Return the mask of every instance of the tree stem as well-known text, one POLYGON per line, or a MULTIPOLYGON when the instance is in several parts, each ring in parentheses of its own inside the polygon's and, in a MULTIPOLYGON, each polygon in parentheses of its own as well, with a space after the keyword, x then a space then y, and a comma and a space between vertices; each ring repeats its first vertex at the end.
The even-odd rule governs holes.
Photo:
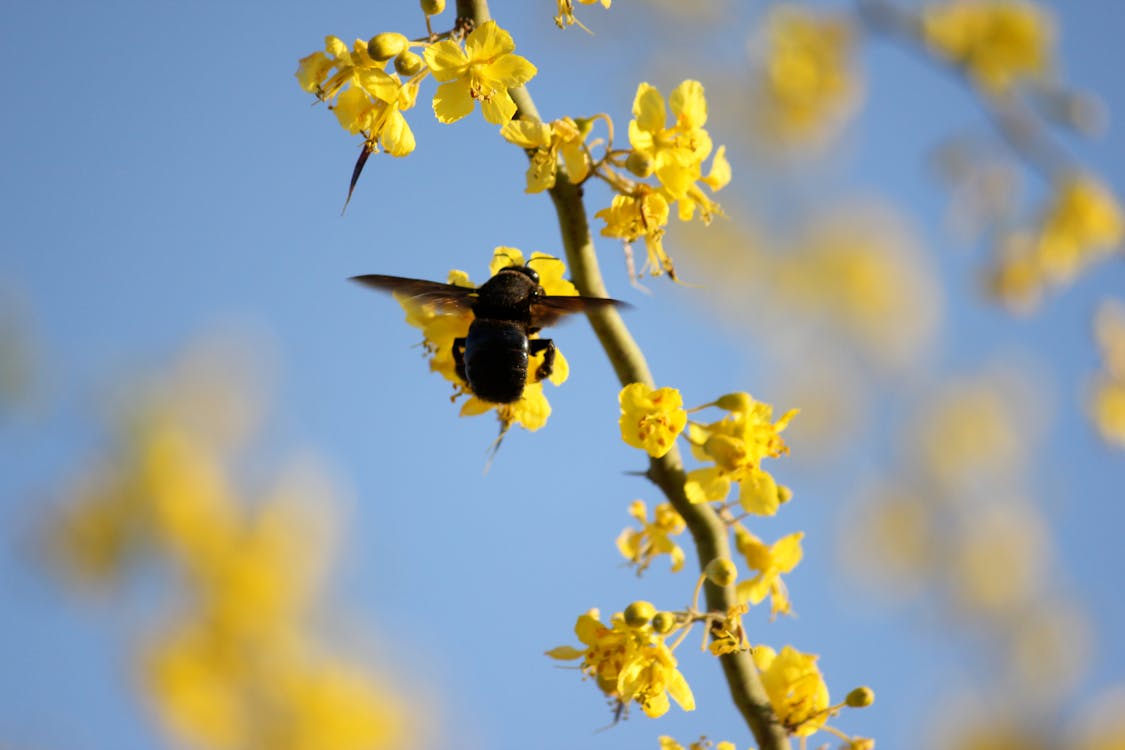
MULTIPOLYGON (((580 186, 573 184, 561 170, 549 193, 556 209, 564 248, 574 284, 583 296, 609 297, 599 267, 580 186)), ((730 557, 727 528, 710 504, 690 504, 684 492, 685 473, 679 449, 675 447, 661 459, 651 459, 646 476, 658 486, 684 520, 695 542, 701 571, 713 558, 730 557)), ((750 652, 736 652, 719 657, 733 699, 762 750, 789 750, 788 734, 773 710, 750 652)), ((655 388, 655 383, 643 353, 615 308, 601 308, 587 312, 587 316, 622 385, 639 382, 655 388)), ((727 613, 737 602, 734 586, 718 587, 709 582, 704 586, 708 611, 727 613)), ((490 19, 487 0, 457 0, 458 17, 479 24, 490 19)), ((539 113, 525 86, 509 91, 517 106, 519 119, 539 121, 539 113)))

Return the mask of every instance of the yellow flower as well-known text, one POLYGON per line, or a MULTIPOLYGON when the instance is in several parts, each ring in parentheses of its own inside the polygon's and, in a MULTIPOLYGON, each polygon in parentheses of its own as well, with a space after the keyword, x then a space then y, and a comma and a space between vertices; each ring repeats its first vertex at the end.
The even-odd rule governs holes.
POLYGON ((1040 6, 1025 0, 955 0, 930 5, 922 11, 922 31, 927 43, 940 54, 966 68, 978 85, 991 93, 1001 93, 1023 79, 1040 76, 1049 69, 1054 32, 1050 19, 1040 6))
POLYGON ((441 83, 434 94, 433 107, 438 120, 444 123, 451 123, 463 118, 473 110, 473 102, 480 100, 484 118, 494 124, 501 125, 511 120, 516 111, 516 106, 507 90, 526 84, 536 73, 538 69, 523 57, 511 53, 516 48, 511 35, 490 20, 475 28, 466 38, 464 51, 455 41, 444 40, 428 46, 424 53, 425 59, 435 79, 441 83))
POLYGON ((759 467, 763 458, 775 458, 789 451, 780 434, 798 412, 794 408, 773 422, 771 406, 744 394, 743 406, 731 410, 730 416, 710 424, 690 424, 689 439, 693 447, 693 453, 698 459, 713 461, 715 465, 689 472, 685 487, 689 500, 696 503, 725 499, 732 481, 740 485, 739 501, 746 512, 762 515, 774 515, 781 503, 789 499, 790 494, 787 488, 777 485, 772 476, 759 467))
POLYGON ((1054 199, 1045 216, 1037 253, 1045 278, 1054 283, 1068 282, 1086 265, 1108 251, 1119 250, 1125 234, 1125 217, 1114 195, 1102 184, 1088 175, 1072 175, 1058 184, 1054 199))
POLYGON ((828 719, 829 695, 827 687, 816 665, 817 656, 798 652, 790 646, 785 646, 779 654, 773 649, 765 645, 753 648, 753 658, 761 674, 762 681, 772 706, 779 719, 789 732, 798 736, 807 736, 816 732, 828 719))
POLYGON ((619 238, 630 244, 643 236, 648 258, 646 266, 654 276, 666 272, 674 279, 675 275, 672 261, 663 248, 662 240, 670 213, 669 203, 663 195, 642 183, 633 195, 614 195, 610 206, 595 213, 595 217, 603 219, 607 224, 600 232, 602 236, 619 238))
POLYGON ((803 532, 797 532, 783 537, 772 545, 766 545, 758 537, 739 525, 734 533, 737 550, 746 557, 748 568, 759 572, 754 578, 737 584, 738 599, 755 605, 760 603, 768 593, 771 599, 771 618, 779 614, 789 614, 791 607, 786 586, 781 579, 781 575, 791 572, 801 560, 803 532))
POLYGON ((653 458, 660 458, 670 451, 677 437, 686 425, 687 415, 682 405, 682 397, 678 390, 670 388, 651 389, 640 383, 633 383, 624 387, 618 396, 621 408, 620 426, 624 442, 629 445, 644 450, 653 458))
POLYGON ((854 112, 861 88, 851 61, 853 50, 853 33, 849 24, 841 18, 819 13, 791 4, 780 4, 770 13, 765 43, 756 80, 757 86, 754 112, 764 135, 773 141, 803 143, 820 139, 832 134, 854 112))
POLYGON ((555 183, 559 156, 563 158, 567 177, 573 183, 581 183, 589 173, 589 165, 584 147, 584 139, 581 131, 572 119, 564 118, 550 123, 546 123, 523 120, 512 120, 501 127, 501 135, 508 141, 525 149, 533 150, 526 176, 528 193, 536 193, 553 187, 555 183))
MULTIPOLYGON (((573 0, 556 0, 559 15, 553 18, 556 24, 561 30, 571 25, 577 25, 588 32, 591 31, 574 16, 574 5, 573 0)), ((612 0, 578 0, 581 4, 590 5, 600 2, 604 8, 610 8, 612 0)))
POLYGON ((669 204, 680 200, 678 216, 681 220, 690 221, 697 207, 705 224, 721 209, 700 189, 699 181, 717 192, 730 181, 730 167, 723 147, 716 151, 709 176, 702 176, 702 163, 712 152, 712 141, 704 126, 707 119, 707 106, 703 87, 698 81, 684 80, 668 97, 674 120, 671 127, 667 127, 667 113, 660 91, 645 82, 638 86, 633 105, 634 118, 629 124, 629 138, 634 152, 652 164, 655 175, 661 184, 661 190, 669 204))
POLYGON ((672 572, 676 572, 682 568, 685 559, 683 550, 669 539, 671 535, 677 535, 683 532, 685 524, 682 518, 669 503, 663 503, 655 507, 653 522, 648 521, 646 504, 639 499, 632 502, 628 513, 642 525, 639 530, 627 527, 621 532, 616 541, 617 548, 624 557, 637 567, 638 574, 644 571, 658 554, 666 554, 670 556, 672 572))
POLYGON ((414 107, 418 89, 418 81, 403 83, 397 75, 388 74, 382 70, 382 64, 370 59, 365 42, 357 39, 351 51, 339 38, 328 36, 326 40, 326 53, 318 52, 301 59, 296 76, 302 88, 316 94, 319 99, 329 102, 341 126, 350 133, 365 133, 371 151, 379 143, 386 152, 398 157, 411 153, 415 147, 414 136, 401 111, 414 107), (334 67, 337 71, 329 77, 329 73, 334 67))
POLYGON ((625 704, 636 701, 648 716, 655 718, 666 713, 670 706, 669 695, 685 711, 694 710, 694 698, 686 681, 676 668, 677 662, 661 636, 655 633, 649 623, 635 628, 628 626, 620 613, 613 616, 609 627, 600 622, 598 610, 594 609, 579 617, 574 631, 585 648, 561 646, 546 653, 553 658, 563 660, 582 659, 581 669, 585 675, 594 677, 599 688, 607 695, 625 704))

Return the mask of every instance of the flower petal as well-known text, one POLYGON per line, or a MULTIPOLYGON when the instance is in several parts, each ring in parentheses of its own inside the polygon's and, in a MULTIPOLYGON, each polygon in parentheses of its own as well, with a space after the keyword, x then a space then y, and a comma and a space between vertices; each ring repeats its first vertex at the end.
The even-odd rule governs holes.
POLYGON ((633 115, 640 129, 651 132, 656 132, 663 129, 666 118, 665 106, 660 92, 654 87, 647 83, 641 83, 638 87, 633 106, 633 115))
POLYGON ((480 61, 501 56, 511 52, 515 49, 514 41, 509 33, 497 25, 495 21, 489 20, 479 26, 470 33, 465 42, 466 50, 470 59, 474 61, 480 61))
POLYGON ((448 40, 443 40, 426 47, 423 54, 427 64, 435 79, 441 83, 447 83, 465 75, 469 64, 469 59, 456 43, 448 40))
POLYGON ((433 107, 435 115, 440 122, 447 123, 456 122, 472 112, 474 107, 467 79, 461 78, 441 85, 436 89, 433 100, 433 107))
POLYGON ((499 58, 492 63, 484 67, 480 72, 481 77, 491 82, 497 82, 507 88, 513 88, 524 84, 531 80, 537 73, 537 67, 520 55, 509 54, 499 58))

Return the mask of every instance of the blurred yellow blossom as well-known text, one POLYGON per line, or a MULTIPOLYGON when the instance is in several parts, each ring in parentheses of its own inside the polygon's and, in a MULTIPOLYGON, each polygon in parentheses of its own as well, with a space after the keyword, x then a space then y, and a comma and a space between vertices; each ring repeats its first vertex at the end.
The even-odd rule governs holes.
POLYGON ((1023 79, 1040 77, 1050 69, 1054 32, 1053 22, 1041 5, 1026 0, 951 0, 947 2, 930 2, 922 12, 922 32, 926 41, 935 51, 966 69, 974 80, 985 90, 994 93, 1002 93, 1023 79))
POLYGON ((479 100, 485 120, 501 126, 511 120, 517 110, 508 90, 521 86, 533 78, 538 69, 524 58, 514 54, 515 44, 510 34, 490 19, 472 30, 464 41, 464 51, 456 41, 443 40, 427 46, 423 54, 434 78, 441 84, 434 94, 433 107, 438 120, 444 123, 452 123, 468 115, 474 109, 474 103, 479 100))
POLYGON ((644 450, 653 458, 660 458, 670 451, 687 422, 687 414, 683 407, 682 398, 678 390, 669 387, 652 389, 641 383, 633 383, 624 387, 618 396, 621 408, 620 427, 624 442, 630 446, 644 450))
POLYGON ((682 534, 686 526, 682 518, 674 509, 670 503, 662 503, 656 506, 652 522, 648 520, 647 505, 639 499, 630 503, 629 514, 641 525, 641 529, 626 527, 617 538, 616 543, 619 552, 632 564, 636 566, 638 574, 646 570, 657 555, 666 554, 670 557, 672 572, 678 572, 682 567, 685 559, 683 549, 671 540, 670 536, 682 534))
POLYGON ((578 618, 574 631, 584 648, 563 646, 550 650, 547 655, 560 660, 582 660, 581 669, 585 675, 594 677, 599 688, 608 696, 625 705, 635 700, 649 717, 660 717, 670 708, 669 695, 685 711, 695 710, 694 697, 685 679, 677 669, 677 662, 661 636, 648 624, 637 627, 629 627, 620 613, 613 616, 609 627, 600 621, 598 610, 593 609, 578 618))
MULTIPOLYGON (((335 493, 323 473, 307 462, 286 464, 267 491, 248 498, 233 482, 232 458, 247 438, 262 385, 245 382, 233 358, 201 364, 188 358, 168 378, 129 388, 109 456, 81 474, 68 491, 68 502, 47 532, 51 551, 63 574, 81 581, 123 582, 130 565, 144 563, 147 575, 163 574, 161 587, 176 605, 169 626, 146 635, 137 658, 147 701, 175 742, 218 750, 269 747, 281 750, 373 750, 403 746, 408 718, 402 693, 358 663, 327 653, 312 624, 326 613, 315 605, 331 560, 335 493)), ((214 348, 195 350, 194 356, 214 356, 214 348)))
POLYGON ((949 569, 955 603, 965 612, 995 618, 1019 614, 1041 594, 1050 559, 1050 537, 1046 522, 1032 505, 1024 501, 1009 501, 984 508, 974 513, 952 548, 949 569))
POLYGON ((811 10, 792 3, 780 3, 770 10, 764 40, 751 42, 751 54, 757 58, 755 68, 753 114, 759 135, 770 142, 798 145, 823 141, 847 121, 855 110, 861 94, 861 83, 852 60, 855 33, 845 18, 811 10))
POLYGON ((1069 282, 1083 268, 1103 254, 1120 250, 1125 233, 1125 218, 1116 197, 1102 184, 1090 176, 1078 174, 1062 180, 1056 185, 1056 192, 1043 220, 1038 252, 1046 279, 1055 284, 1069 282))
POLYGON ((740 525, 735 528, 735 543, 739 553, 745 556, 749 568, 758 572, 754 578, 739 582, 737 589, 738 599, 755 605, 760 603, 768 594, 771 599, 771 617, 781 614, 790 614, 791 606, 787 589, 780 577, 792 571, 802 558, 801 540, 805 537, 803 532, 792 533, 780 539, 772 545, 767 544, 740 525))
POLYGON ((762 681, 772 706, 779 719, 790 733, 802 737, 814 734, 828 719, 829 697, 828 689, 816 664, 817 656, 800 652, 787 645, 778 653, 771 647, 762 645, 753 648, 753 658, 761 674, 762 681))

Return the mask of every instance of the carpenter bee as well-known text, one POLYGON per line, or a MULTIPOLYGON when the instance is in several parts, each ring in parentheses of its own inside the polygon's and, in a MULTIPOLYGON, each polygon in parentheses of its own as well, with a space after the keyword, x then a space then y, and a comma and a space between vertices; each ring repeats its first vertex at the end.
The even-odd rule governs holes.
POLYGON ((420 305, 431 306, 439 313, 472 312, 473 318, 466 336, 454 340, 452 353, 457 374, 477 398, 502 405, 520 400, 526 382, 530 356, 545 354, 535 374, 539 380, 548 378, 553 370, 556 348, 551 339, 528 339, 542 328, 554 324, 564 315, 589 310, 626 305, 614 299, 576 296, 546 295, 539 281, 539 274, 527 265, 512 265, 499 271, 477 289, 422 280, 382 275, 357 275, 353 280, 376 289, 395 293, 420 305))

